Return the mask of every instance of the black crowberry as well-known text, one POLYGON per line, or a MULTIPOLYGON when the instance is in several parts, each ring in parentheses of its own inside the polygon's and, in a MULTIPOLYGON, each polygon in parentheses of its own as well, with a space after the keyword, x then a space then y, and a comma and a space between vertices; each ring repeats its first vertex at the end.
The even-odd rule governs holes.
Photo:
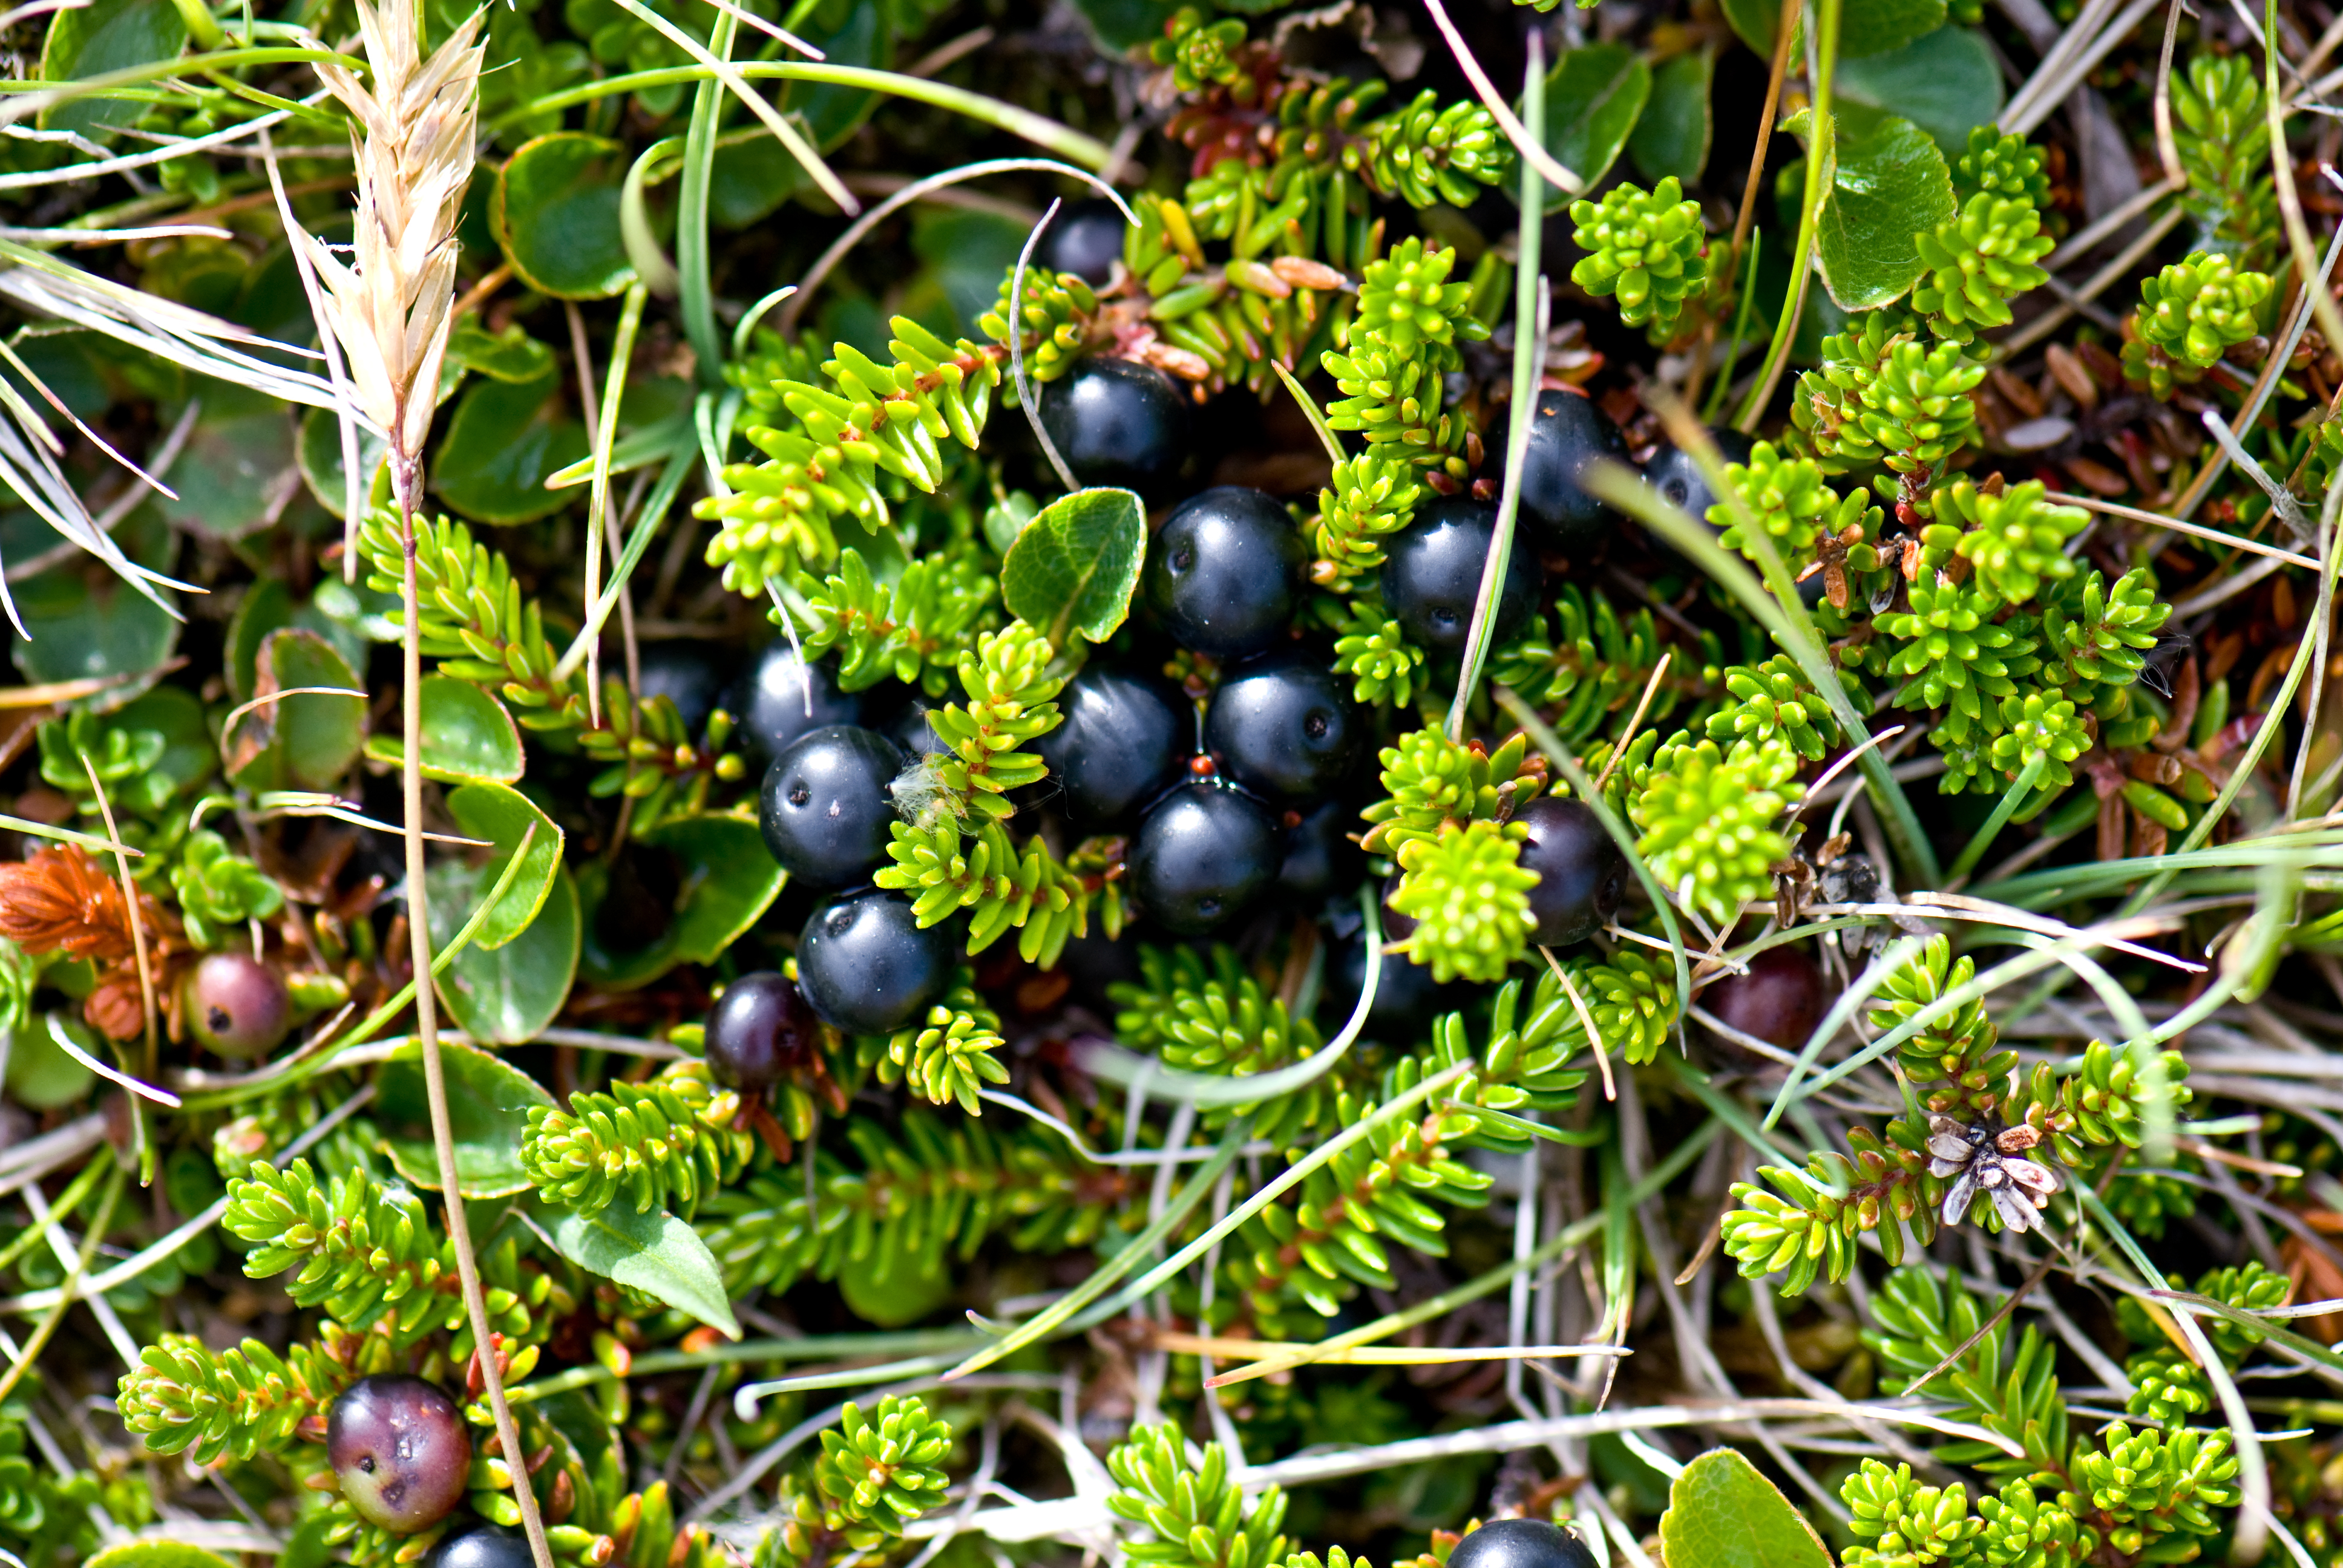
POLYGON ((1585 488, 1592 465, 1604 457, 1625 463, 1625 444, 1617 427, 1591 398, 1573 391, 1541 391, 1521 475, 1520 503, 1523 512, 1544 526, 1555 548, 1573 552, 1591 549, 1620 520, 1617 513, 1585 488))
POLYGON ((1143 910, 1165 930, 1181 936, 1203 935, 1242 910, 1267 886, 1279 869, 1282 849, 1281 827, 1265 808, 1242 792, 1215 783, 1195 783, 1175 789, 1152 809, 1139 828, 1126 862, 1132 894, 1143 910))
POLYGON ((724 668, 709 643, 686 640, 647 644, 639 649, 639 695, 646 702, 665 696, 675 705, 687 734, 696 737, 702 734, 723 685, 724 668))
POLYGON ((950 749, 931 727, 929 715, 943 705, 914 693, 885 728, 885 732, 912 761, 947 752, 950 749))
POLYGON ((1350 835, 1362 829, 1356 808, 1346 799, 1330 799, 1307 810, 1287 833, 1284 853, 1278 873, 1278 885, 1287 896, 1310 905, 1355 882, 1363 853, 1350 835))
POLYGON ((1520 866, 1538 874, 1540 880, 1528 893, 1530 910, 1537 923, 1532 940, 1541 946, 1558 947, 1583 941, 1616 913, 1624 893, 1627 872, 1625 859, 1592 809, 1580 801, 1548 797, 1532 800, 1514 818, 1528 826, 1528 835, 1520 850, 1520 866))
POLYGON ((816 910, 803 928, 797 954, 799 992, 819 1018, 848 1034, 887 1035, 919 1018, 927 1007, 944 993, 952 978, 957 943, 947 925, 920 929, 910 900, 897 892, 870 890, 838 899, 816 910))
POLYGON ((860 724, 864 719, 864 700, 860 693, 843 693, 837 685, 836 671, 824 661, 805 665, 785 638, 767 645, 746 675, 727 696, 726 708, 737 718, 745 740, 769 760, 807 732, 828 726, 860 724))
POLYGON ((1037 248, 1034 264, 1054 272, 1075 274, 1094 287, 1103 287, 1111 281, 1115 264, 1122 259, 1128 222, 1116 204, 1104 197, 1094 197, 1070 204, 1060 211, 1037 248))
POLYGON ((483 1525, 445 1540, 424 1558, 424 1568, 533 1568, 534 1560, 526 1538, 492 1525, 483 1525))
MULTIPOLYGON (((1708 510, 1719 498, 1692 455, 1664 439, 1644 467, 1644 477, 1662 498, 1696 520, 1709 522, 1708 510)), ((1710 427, 1707 431, 1725 464, 1746 463, 1755 446, 1754 438, 1729 427, 1710 427)))
MULTIPOLYGON (((1442 499, 1416 511, 1413 523, 1389 542, 1380 580, 1384 605, 1414 643, 1432 649, 1458 649, 1466 643, 1496 522, 1497 511, 1461 497, 1442 499)), ((1516 538, 1498 600, 1493 638, 1504 639, 1535 608, 1542 574, 1528 540, 1516 538)))
POLYGON ((1816 962, 1802 950, 1784 946, 1767 949, 1749 960, 1747 972, 1725 977, 1704 989, 1695 1000, 1706 1011, 1731 1028, 1789 1051, 1803 1048, 1825 1016, 1825 979, 1816 962))
POLYGON ((1357 751, 1363 726, 1345 679, 1330 672, 1322 657, 1291 646, 1247 661, 1231 673, 1214 692, 1204 720, 1204 746, 1226 776, 1262 796, 1292 800, 1313 799, 1342 782, 1357 751))
POLYGON ((822 728, 800 737, 776 758, 766 775, 760 797, 759 823, 764 841, 777 862, 796 879, 814 888, 838 888, 860 882, 884 859, 894 815, 889 786, 903 769, 903 755, 893 740, 873 730, 843 725, 822 728))
POLYGON ((777 970, 760 970, 739 977, 727 987, 706 1018, 704 1056, 710 1077, 720 1085, 745 1090, 762 1089, 779 1081, 787 1070, 808 1060, 818 1040, 818 1021, 795 984, 777 970))
POLYGON ((1113 826, 1144 806, 1179 777, 1192 738, 1192 705, 1157 681, 1125 671, 1091 668, 1070 681, 1057 698, 1062 721, 1033 742, 1033 749, 1048 765, 1068 819, 1083 828, 1113 826))
POLYGON ((346 1498, 363 1519, 393 1534, 412 1534, 436 1524, 447 1516, 467 1493, 472 1442, 459 1408, 438 1386, 417 1377, 385 1373, 360 1379, 334 1400, 327 1416, 327 1455, 346 1498))
POLYGON ((1299 580, 1306 552, 1300 533, 1281 504, 1261 490, 1223 485, 1202 491, 1176 508, 1150 544, 1143 578, 1145 598, 1167 633, 1182 647, 1224 661, 1264 651, 1284 636, 1297 605, 1299 580))
POLYGON ((1596 1568, 1596 1559, 1574 1533, 1548 1522, 1525 1518, 1506 1518, 1490 1521, 1465 1536, 1450 1553, 1448 1568, 1596 1568))
POLYGON ((189 1030, 200 1044, 221 1056, 246 1060, 265 1055, 284 1039, 291 1025, 291 1001, 287 985, 274 969, 246 954, 230 951, 206 955, 182 982, 181 1005, 189 1030))
POLYGON ((1102 357, 1083 360, 1065 376, 1045 384, 1038 395, 1041 425, 1077 480, 1086 486, 1114 486, 1151 493, 1175 476, 1189 453, 1189 404, 1162 370, 1131 360, 1102 357))

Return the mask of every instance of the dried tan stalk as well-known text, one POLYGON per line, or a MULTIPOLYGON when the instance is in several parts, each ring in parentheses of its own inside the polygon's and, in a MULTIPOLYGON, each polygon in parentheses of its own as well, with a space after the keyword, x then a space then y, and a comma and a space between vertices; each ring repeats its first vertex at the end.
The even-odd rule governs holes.
POLYGON ((321 65, 320 76, 361 128, 355 148, 358 184, 354 253, 347 266, 310 236, 300 236, 327 286, 322 314, 348 357, 354 400, 386 433, 391 479, 404 540, 404 803, 407 914, 416 990, 416 1020, 447 1228, 476 1348, 474 1365, 492 1409, 502 1452, 513 1469, 515 1499, 537 1568, 554 1565, 503 1382, 497 1338, 491 1334, 456 1168, 431 972, 420 768, 420 658, 415 521, 422 498, 422 452, 435 410, 439 373, 452 321, 460 204, 475 166, 480 13, 467 19, 427 58, 423 55, 417 0, 357 1, 373 90, 342 69, 321 65))

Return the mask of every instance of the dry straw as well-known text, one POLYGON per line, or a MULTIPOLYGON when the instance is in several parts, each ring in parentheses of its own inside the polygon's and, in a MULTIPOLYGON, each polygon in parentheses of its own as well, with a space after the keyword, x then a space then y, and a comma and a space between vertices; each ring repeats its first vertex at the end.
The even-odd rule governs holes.
MULTIPOLYGON (((431 972, 431 942, 427 905, 420 771, 420 661, 414 523, 422 500, 422 451, 430 427, 451 320, 460 204, 474 170, 478 80, 482 64, 477 12, 425 57, 416 0, 394 0, 381 8, 356 0, 373 89, 343 67, 321 64, 319 75, 352 116, 358 188, 354 246, 347 264, 312 236, 298 236, 327 287, 317 310, 347 357, 353 403, 387 435, 387 458, 404 541, 404 789, 407 910, 415 974, 431 972)), ((432 988, 425 982, 416 991, 417 1022, 448 1231, 478 1352, 473 1367, 488 1398, 537 1568, 552 1568, 551 1556, 494 1351, 456 1169, 432 988)))

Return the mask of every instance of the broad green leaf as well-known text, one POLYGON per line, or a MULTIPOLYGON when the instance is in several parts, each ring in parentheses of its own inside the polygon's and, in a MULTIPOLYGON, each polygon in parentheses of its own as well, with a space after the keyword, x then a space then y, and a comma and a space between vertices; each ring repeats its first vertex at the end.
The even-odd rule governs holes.
MULTIPOLYGON (((567 1000, 579 956, 579 909, 576 883, 565 866, 558 870, 541 911, 517 938, 490 950, 475 942, 458 955, 439 981, 439 991, 456 1022, 476 1040, 507 1046, 534 1040, 553 1020, 567 1000)), ((458 930, 473 904, 493 886, 496 873, 455 861, 433 867, 430 874, 431 914, 435 940, 445 943, 458 930)))
MULTIPOLYGON (((1603 42, 1564 51, 1550 72, 1545 89, 1547 149, 1591 189, 1598 186, 1614 163, 1643 111, 1652 89, 1652 69, 1635 51, 1618 42, 1603 42)), ((1546 203, 1549 212, 1564 206, 1572 199, 1566 193, 1550 189, 1546 203)))
POLYGON ((1670 1564, 1696 1564, 1698 1568, 1830 1568, 1831 1559, 1815 1531, 1781 1492, 1737 1451, 1721 1448, 1701 1454, 1674 1480, 1669 1508, 1659 1523, 1664 1558, 1670 1564))
POLYGON ((1105 53, 1121 56, 1135 45, 1145 44, 1163 35, 1163 25, 1179 9, 1175 0, 1074 0, 1074 8, 1091 29, 1105 53))
POLYGON ((898 1328, 916 1322, 940 1308, 952 1298, 956 1282, 943 1257, 920 1249, 880 1246, 858 1258, 850 1255, 840 1268, 837 1280, 842 1301, 858 1318, 881 1328, 898 1328))
POLYGON ((1714 45, 1674 55, 1654 72, 1651 98, 1628 141, 1629 156, 1652 184, 1672 175, 1687 186, 1698 180, 1707 161, 1712 134, 1711 94, 1715 61, 1714 45))
POLYGON ((1762 58, 1770 63, 1775 44, 1780 15, 1780 0, 1721 0, 1723 12, 1736 35, 1762 58))
POLYGON ((573 498, 544 487, 547 477, 588 454, 591 443, 583 424, 570 416, 557 370, 532 383, 505 383, 483 377, 464 390, 450 418, 431 474, 435 491, 449 508, 470 521, 511 525, 538 519, 563 508, 573 498))
MULTIPOLYGON (((94 0, 93 5, 58 11, 48 20, 40 71, 41 80, 55 82, 83 79, 178 55, 186 40, 186 24, 172 0, 94 0)), ((131 126, 150 111, 147 104, 134 97, 116 99, 88 96, 70 100, 39 114, 39 127, 86 134, 131 126)))
POLYGON ((174 1541, 147 1539, 133 1541, 101 1550, 85 1562, 83 1568, 234 1568, 227 1560, 209 1551, 192 1544, 174 1541))
POLYGON ((447 352, 448 357, 467 369, 507 383, 533 383, 558 367, 552 348, 532 337, 518 323, 508 324, 502 332, 491 334, 479 325, 475 314, 467 314, 451 331, 447 352))
MULTIPOLYGON (((531 1107, 554 1108, 556 1101, 534 1079, 486 1051, 444 1040, 439 1045, 458 1184, 464 1196, 472 1200, 508 1196, 529 1188, 520 1157, 531 1107)), ((441 1187, 418 1040, 400 1048, 377 1074, 374 1116, 384 1135, 393 1164, 401 1176, 420 1188, 436 1191, 441 1187)))
POLYGON ((481 869, 481 890, 493 888, 532 827, 536 829, 520 871, 496 907, 482 922, 474 938, 474 948, 493 952, 527 932, 547 906, 561 866, 564 834, 528 797, 505 784, 477 781, 449 792, 445 804, 465 836, 488 840, 496 846, 481 869))
POLYGON ((579 869, 579 889, 586 924, 582 940, 581 974, 608 990, 632 990, 649 983, 680 962, 710 963, 763 915, 786 883, 786 875, 773 860, 753 819, 709 814, 669 822, 652 831, 629 854, 670 856, 678 891, 672 910, 644 907, 639 882, 613 891, 609 867, 598 860, 579 869), (630 947, 619 934, 647 929, 659 932, 654 939, 630 947))
POLYGON ((1947 12, 1946 0, 1864 0, 1843 6, 1837 58, 1843 63, 1896 51, 1945 25, 1947 12))
MULTIPOLYGON (((77 552, 56 566, 11 588, 14 600, 30 641, 9 638, 10 654, 25 681, 36 683, 121 676, 141 676, 92 701, 94 707, 117 707, 154 682, 178 643, 181 622, 94 558, 77 552)), ((155 569, 168 571, 176 538, 149 501, 142 504, 114 533, 130 558, 155 569)), ((177 602, 173 590, 160 589, 166 602, 177 602)))
MULTIPOLYGON (((1907 119, 1850 104, 1835 112, 1835 168, 1825 191, 1817 230, 1817 265, 1831 297, 1843 310, 1862 311, 1887 305, 1910 290, 1923 271, 1913 236, 1955 216, 1949 167, 1933 138, 1907 119)), ((1801 111, 1785 127, 1803 136, 1811 126, 1811 111, 1801 111)))
POLYGON ((997 553, 1005 556, 1025 528, 1038 514, 1038 504, 1032 495, 1021 490, 1014 490, 1002 500, 991 504, 983 515, 982 527, 986 538, 997 553))
POLYGON ((1104 642, 1125 621, 1148 543, 1144 509, 1137 494, 1119 488, 1092 488, 1074 492, 1043 508, 1018 535, 1006 553, 1001 576, 1003 600, 1013 615, 1046 635, 1054 647, 1064 648, 1074 632, 1093 643, 1104 642))
POLYGON ((143 815, 160 816, 171 799, 212 773, 217 764, 216 749, 198 697, 181 687, 161 685, 113 712, 106 720, 108 728, 152 730, 163 736, 165 749, 153 766, 136 779, 125 781, 115 797, 117 811, 126 803, 143 815))
MULTIPOLYGON (((55 1110, 79 1102, 98 1080, 89 1068, 62 1049, 51 1037, 49 1029, 35 1021, 12 1031, 5 1081, 9 1097, 34 1112, 55 1110)), ((78 1018, 66 1019, 59 1015, 62 1026, 85 1034, 78 1018)), ((97 1054, 94 1039, 76 1041, 97 1054)))
MULTIPOLYGON (((490 781, 507 784, 522 777, 526 759, 517 725, 498 700, 479 688, 451 676, 427 675, 421 684, 421 770, 427 778, 445 782, 490 781)), ((375 735, 367 741, 367 756, 376 760, 395 765, 404 758, 403 723, 397 732, 375 735)))
POLYGON ((1965 151, 1971 128, 1996 120, 2005 103, 2002 77, 1982 36, 1976 30, 1947 25, 1895 51, 1842 63, 1835 78, 1835 94, 1842 100, 1904 116, 1931 135, 1949 159, 1965 151))
POLYGON ((636 279, 620 234, 619 209, 628 156, 623 144, 580 133, 558 132, 528 141, 517 150, 500 173, 491 209, 491 223, 504 255, 524 284, 556 297, 578 300, 602 298, 619 293, 636 279))
POLYGON ((260 645, 271 632, 292 624, 294 602, 290 588, 281 579, 270 578, 258 580, 245 590, 226 631, 223 672, 230 697, 239 704, 252 697, 260 645))
MULTIPOLYGON (((809 138, 823 150, 832 149, 850 135, 878 105, 880 95, 871 90, 841 85, 789 84, 778 100, 786 112, 799 120, 809 138)), ((801 34, 830 64, 885 69, 890 63, 892 29, 883 23, 881 6, 859 4, 843 8, 843 16, 834 31, 823 32, 817 24, 801 34)))
POLYGON ((730 133, 719 139, 712 165, 709 185, 710 223, 719 229, 739 230, 764 221, 801 187, 809 184, 793 156, 769 132, 759 126, 730 133))
MULTIPOLYGON (((329 789, 341 779, 363 745, 367 702, 361 697, 311 694, 281 698, 240 715, 234 729, 223 738, 222 749, 232 780, 246 789, 329 789)), ((263 638, 255 664, 254 699, 293 689, 330 688, 349 691, 363 690, 348 663, 323 637, 304 628, 282 626, 263 638)))
POLYGON ((199 385, 204 406, 186 442, 165 477, 178 497, 155 496, 154 503, 171 525, 207 538, 231 541, 274 524, 301 483, 297 461, 296 424, 287 407, 241 407, 199 385))
POLYGON ((562 1213, 550 1229, 553 1244, 566 1257, 581 1267, 654 1296, 738 1341, 741 1336, 712 1253, 690 1225, 661 1210, 640 1214, 622 1202, 588 1215, 573 1211, 562 1213))
MULTIPOLYGON (((317 503, 337 519, 345 516, 347 498, 339 421, 331 410, 313 407, 303 412, 297 453, 304 482, 317 503)), ((370 477, 379 467, 387 447, 382 438, 362 428, 357 432, 360 468, 370 477)), ((362 498, 367 486, 361 484, 362 498)))

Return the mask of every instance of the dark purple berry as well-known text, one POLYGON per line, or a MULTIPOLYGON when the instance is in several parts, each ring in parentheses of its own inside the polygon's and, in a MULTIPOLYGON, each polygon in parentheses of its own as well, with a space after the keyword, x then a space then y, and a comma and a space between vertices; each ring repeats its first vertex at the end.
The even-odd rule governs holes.
MULTIPOLYGON (((1456 650, 1466 644, 1496 521, 1496 510, 1463 498, 1450 498, 1418 509, 1411 525, 1390 539, 1379 582, 1385 607, 1416 645, 1435 649, 1456 650)), ((1493 638, 1501 640, 1509 636, 1536 607, 1542 574, 1529 539, 1518 536, 1511 551, 1496 608, 1493 638)))
POLYGON ((1151 366, 1121 358, 1101 357, 1082 360, 1069 374, 1045 384, 1039 393, 1039 411, 1043 427, 1075 477, 1081 485, 1120 487, 1151 494, 1175 477, 1189 454, 1189 402, 1163 372, 1151 366))
POLYGON ((950 749, 931 727, 929 715, 944 705, 915 693, 885 728, 885 732, 909 759, 915 760, 949 752, 950 749))
POLYGON ((896 892, 870 890, 838 899, 816 910, 803 928, 797 954, 799 990, 817 1016, 846 1034, 887 1035, 920 1017, 929 1005, 943 995, 953 976, 956 944, 947 926, 920 928, 910 900, 896 892))
POLYGON ((801 736, 777 757, 767 772, 760 796, 759 825, 766 845, 777 862, 797 880, 820 890, 860 883, 884 859, 895 815, 889 786, 903 771, 904 755, 892 740, 876 731, 851 726, 830 726, 801 736))
POLYGON ((1353 803, 1336 797, 1309 809, 1288 831, 1277 880, 1283 894, 1308 906, 1355 882, 1363 853, 1350 835, 1363 830, 1356 809, 1353 803))
POLYGON ((188 1029, 199 1043, 220 1056, 247 1060, 264 1055, 284 1040, 291 1025, 291 1002, 287 984, 273 968, 244 953, 229 951, 206 955, 182 981, 181 1006, 188 1029))
POLYGON ((1800 949, 1784 946, 1765 950, 1749 961, 1746 974, 1728 975, 1700 991, 1696 1000, 1704 1010, 1730 1028, 1790 1051, 1803 1047, 1821 1022, 1825 1010, 1824 976, 1815 961, 1800 949))
POLYGON ((789 1070, 809 1060, 818 1040, 819 1022, 796 985, 778 971, 763 970, 743 975, 725 988, 706 1019, 704 1056, 710 1077, 720 1085, 755 1091, 773 1084, 789 1070))
MULTIPOLYGON (((1690 454, 1664 439, 1643 467, 1645 478, 1662 498, 1694 519, 1711 523, 1712 530, 1723 527, 1708 518, 1708 509, 1719 500, 1697 463, 1690 454)), ((1724 464, 1746 463, 1755 446, 1754 438, 1728 427, 1711 427, 1707 429, 1724 464)))
POLYGON ((1285 637, 1297 605, 1301 575, 1306 554, 1301 535, 1284 508, 1263 491, 1224 485, 1202 491, 1175 508, 1150 544, 1143 578, 1145 598, 1167 633, 1182 647, 1224 661, 1263 651, 1285 637))
POLYGON ((1115 264, 1122 260, 1128 221, 1115 203, 1104 197, 1093 197, 1066 205, 1051 223, 1037 248, 1033 264, 1054 272, 1075 274, 1094 287, 1103 287, 1112 280, 1115 264))
POLYGON ((1624 857, 1593 809, 1580 801, 1551 798, 1535 799, 1516 813, 1515 820, 1527 824, 1529 833, 1520 850, 1519 865, 1538 874, 1540 880, 1528 893, 1530 910, 1537 923, 1532 940, 1542 946, 1559 947, 1584 940, 1615 914, 1624 895, 1628 871, 1624 857))
POLYGON ((664 696, 675 705, 687 735, 700 736, 718 701, 725 669, 710 645, 700 641, 669 641, 644 645, 639 653, 640 697, 647 701, 664 696))
POLYGON ((806 666, 786 638, 778 638, 764 648, 749 672, 728 696, 726 707, 738 719, 743 738, 768 761, 810 730, 832 725, 860 725, 864 719, 864 700, 860 694, 841 692, 834 671, 825 661, 806 666))
POLYGON ((346 1498, 360 1517, 391 1533, 412 1534, 440 1523, 467 1494, 472 1440, 458 1407, 438 1386, 419 1378, 397 1373, 362 1378, 333 1401, 327 1417, 327 1455, 346 1498))
POLYGON ((1586 489, 1594 463, 1606 458, 1625 464, 1625 444, 1617 427, 1591 398, 1573 391, 1541 391, 1521 475, 1520 504, 1523 513, 1544 527, 1555 548, 1573 553, 1590 549, 1621 521, 1617 513, 1586 489))
POLYGON ((1137 831, 1126 864, 1134 900, 1153 920, 1175 935, 1196 936, 1212 930, 1245 909, 1273 879, 1282 859, 1281 826, 1259 802, 1232 789, 1215 783, 1193 783, 1173 789, 1151 809, 1137 831))
POLYGON ((1076 677, 1059 693, 1060 724, 1033 741, 1032 749, 1048 765, 1067 818, 1080 828, 1103 828, 1121 822, 1180 778, 1193 736, 1192 705, 1158 681, 1118 670, 1091 668, 1076 677))
POLYGON ((483 1525, 443 1540, 423 1561, 423 1568, 533 1568, 533 1556, 525 1537, 492 1525, 483 1525))
POLYGON ((1363 722, 1349 694, 1349 680, 1328 670, 1324 656, 1291 645, 1239 665, 1214 691, 1204 721, 1204 745, 1225 776, 1264 797, 1291 800, 1315 799, 1343 781, 1358 751, 1363 722))
POLYGON ((1574 1533, 1553 1523, 1525 1517, 1492 1520, 1463 1537, 1449 1554, 1448 1568, 1597 1568, 1596 1559, 1574 1533))

